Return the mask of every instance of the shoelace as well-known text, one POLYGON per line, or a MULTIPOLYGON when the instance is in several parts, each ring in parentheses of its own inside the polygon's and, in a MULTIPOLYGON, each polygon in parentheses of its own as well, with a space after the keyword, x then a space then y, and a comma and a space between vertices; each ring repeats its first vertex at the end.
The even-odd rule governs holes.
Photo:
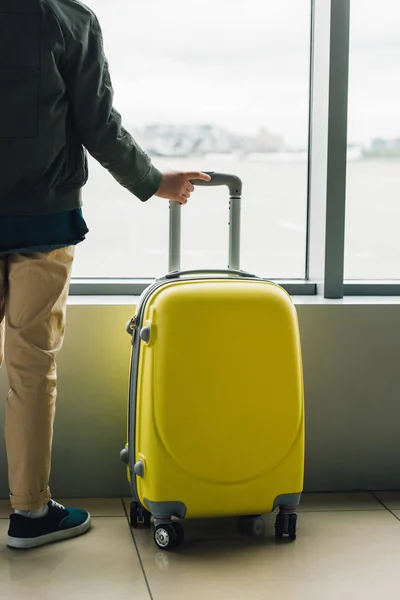
POLYGON ((58 508, 64 510, 65 510, 65 507, 59 503, 53 500, 50 501, 52 506, 56 508, 58 508))

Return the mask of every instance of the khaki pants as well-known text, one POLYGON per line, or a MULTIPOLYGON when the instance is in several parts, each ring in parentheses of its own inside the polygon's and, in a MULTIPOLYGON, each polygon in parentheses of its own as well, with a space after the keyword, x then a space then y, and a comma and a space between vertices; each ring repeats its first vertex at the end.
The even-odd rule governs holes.
POLYGON ((39 509, 51 499, 49 485, 53 429, 57 388, 56 357, 62 346, 65 329, 67 299, 74 253, 74 246, 44 253, 0 255, 0 366, 5 358, 10 390, 7 400, 5 432, 9 477, 10 497, 12 507, 20 510, 39 509))

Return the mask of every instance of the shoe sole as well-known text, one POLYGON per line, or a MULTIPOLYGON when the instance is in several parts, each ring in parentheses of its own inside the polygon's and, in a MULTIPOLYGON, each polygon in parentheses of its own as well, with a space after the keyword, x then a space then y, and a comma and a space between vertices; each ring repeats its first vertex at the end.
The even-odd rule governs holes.
POLYGON ((84 534, 90 529, 91 523, 91 516, 89 515, 85 522, 80 525, 73 528, 57 531, 34 538, 17 538, 9 536, 7 538, 7 546, 12 548, 21 549, 30 549, 56 542, 66 540, 77 537, 84 534))

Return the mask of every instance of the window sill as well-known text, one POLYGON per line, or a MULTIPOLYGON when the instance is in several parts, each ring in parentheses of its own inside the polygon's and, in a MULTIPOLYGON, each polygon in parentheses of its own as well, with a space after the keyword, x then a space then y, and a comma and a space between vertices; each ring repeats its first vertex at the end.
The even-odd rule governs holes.
MULTIPOLYGON (((275 280, 287 290, 294 300, 294 304, 322 305, 335 305, 342 304, 347 305, 386 304, 400 304, 400 282, 391 281, 346 281, 344 285, 344 299, 328 299, 317 293, 317 285, 311 282, 299 280, 283 281, 275 280)), ((141 294, 154 280, 150 279, 132 280, 117 279, 113 280, 101 279, 74 279, 71 284, 69 300, 69 305, 130 305, 136 303, 141 294)))
MULTIPOLYGON (((295 305, 312 305, 316 306, 321 305, 348 306, 350 305, 357 306, 376 305, 374 306, 391 305, 400 305, 400 296, 349 296, 342 299, 327 299, 320 295, 291 295, 295 305)), ((69 296, 68 303, 69 306, 134 306, 138 303, 140 295, 108 295, 73 295, 69 296)))
POLYGON ((343 305, 347 306, 352 305, 364 306, 369 305, 374 305, 378 306, 387 305, 400 305, 400 296, 391 295, 385 296, 377 294, 379 295, 352 295, 339 299, 329 299, 325 298, 321 295, 307 296, 292 296, 295 305, 333 305, 338 306, 343 305))
MULTIPOLYGON (((139 279, 135 280, 123 279, 73 279, 70 288, 70 297, 97 296, 125 296, 129 297, 136 296, 140 296, 143 292, 155 279, 139 279)), ((284 281, 274 280, 287 290, 290 295, 315 295, 316 291, 316 284, 303 280, 292 280, 284 281)))

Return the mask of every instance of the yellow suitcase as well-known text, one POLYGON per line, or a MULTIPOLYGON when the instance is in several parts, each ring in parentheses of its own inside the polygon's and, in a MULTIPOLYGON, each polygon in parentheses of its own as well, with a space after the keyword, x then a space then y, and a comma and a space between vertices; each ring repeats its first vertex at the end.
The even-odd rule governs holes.
POLYGON ((226 271, 179 272, 180 228, 180 206, 171 202, 170 273, 150 286, 143 294, 134 317, 128 325, 133 341, 128 422, 128 444, 121 457, 127 462, 132 491, 131 524, 150 526, 150 516, 154 516, 154 538, 158 547, 165 550, 174 548, 184 540, 183 528, 172 517, 180 519, 231 516, 241 517, 240 528, 259 536, 264 534, 264 522, 260 516, 279 508, 275 528, 277 537, 296 538, 297 510, 303 487, 304 465, 304 410, 301 350, 296 310, 288 294, 279 286, 238 270, 240 247, 240 180, 232 175, 212 174, 211 185, 228 185, 231 193, 230 269, 226 271))

